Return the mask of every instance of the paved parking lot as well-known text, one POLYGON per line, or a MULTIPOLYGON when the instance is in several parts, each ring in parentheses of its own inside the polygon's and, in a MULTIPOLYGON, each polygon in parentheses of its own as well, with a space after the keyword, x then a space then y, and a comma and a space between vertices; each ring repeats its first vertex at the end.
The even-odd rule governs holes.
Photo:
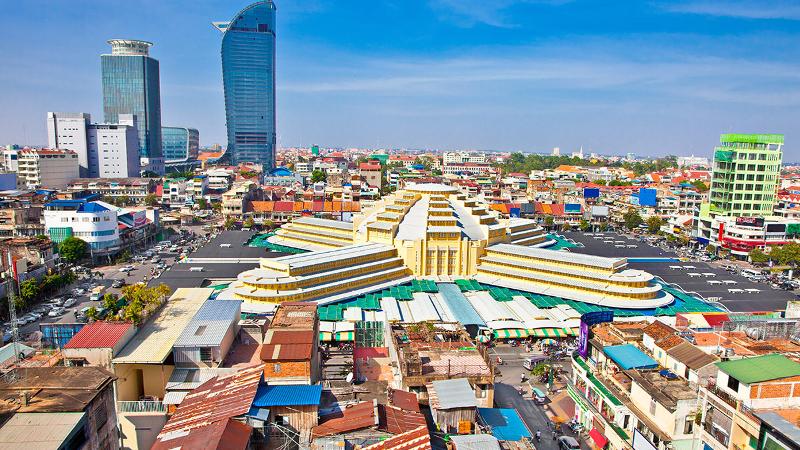
POLYGON ((634 258, 677 258, 677 255, 671 251, 665 251, 659 247, 650 245, 648 242, 611 232, 588 234, 577 231, 562 233, 567 238, 583 244, 583 247, 570 248, 571 252, 617 258, 621 257, 634 258))
POLYGON ((796 295, 791 291, 772 289, 769 283, 759 282, 753 282, 736 273, 730 273, 723 269, 714 265, 703 262, 679 262, 677 263, 629 263, 630 267, 647 271, 661 278, 669 283, 678 285, 681 289, 689 293, 695 293, 705 299, 718 299, 728 309, 732 312, 774 311, 785 309, 787 301, 797 299, 796 295))

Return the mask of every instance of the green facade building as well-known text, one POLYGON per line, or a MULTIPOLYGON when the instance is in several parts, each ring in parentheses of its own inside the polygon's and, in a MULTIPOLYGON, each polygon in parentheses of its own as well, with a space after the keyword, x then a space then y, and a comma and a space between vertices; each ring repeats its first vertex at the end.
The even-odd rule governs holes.
POLYGON ((712 181, 710 192, 710 213, 735 217, 746 216, 772 216, 776 200, 777 189, 782 160, 784 136, 776 134, 723 134, 720 138, 720 146, 715 148, 712 181))

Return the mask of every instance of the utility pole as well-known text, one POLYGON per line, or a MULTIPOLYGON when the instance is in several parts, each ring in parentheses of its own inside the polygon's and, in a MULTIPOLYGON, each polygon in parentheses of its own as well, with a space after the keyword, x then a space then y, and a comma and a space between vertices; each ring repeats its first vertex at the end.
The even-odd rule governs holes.
POLYGON ((15 361, 19 363, 20 357, 18 324, 15 303, 15 270, 14 270, 12 253, 9 249, 7 256, 9 271, 9 281, 6 285, 7 291, 9 313, 11 324, 11 329, 13 346, 15 361))

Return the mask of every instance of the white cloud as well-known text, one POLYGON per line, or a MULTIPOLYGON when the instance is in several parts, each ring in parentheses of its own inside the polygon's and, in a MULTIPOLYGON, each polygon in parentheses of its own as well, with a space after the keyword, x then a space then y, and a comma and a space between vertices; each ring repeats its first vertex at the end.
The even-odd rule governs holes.
POLYGON ((671 12, 750 19, 771 19, 800 20, 800 5, 796 1, 774 0, 691 0, 689 1, 673 1, 660 5, 664 9, 671 12))
POLYGON ((572 2, 570 0, 430 0, 429 5, 438 14, 440 19, 451 22, 459 26, 468 28, 480 24, 501 28, 513 28, 518 26, 512 19, 509 9, 522 4, 559 5, 572 2))

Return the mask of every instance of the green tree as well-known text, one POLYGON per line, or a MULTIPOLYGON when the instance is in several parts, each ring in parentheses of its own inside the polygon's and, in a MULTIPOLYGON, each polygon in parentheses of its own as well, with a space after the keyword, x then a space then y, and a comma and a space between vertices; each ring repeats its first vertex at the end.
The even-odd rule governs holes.
POLYGON ((433 169, 431 172, 432 175, 435 176, 440 176, 442 175, 442 171, 439 169, 433 169))
POLYGON ((196 200, 196 204, 197 204, 199 209, 201 210, 205 210, 208 209, 208 201, 204 198, 201 197, 196 200))
POLYGON ((769 256, 759 248, 755 247, 748 254, 750 261, 755 264, 761 264, 765 263, 769 261, 769 256))
POLYGON ((249 217, 244 221, 243 226, 243 227, 248 228, 253 228, 255 225, 253 218, 249 217))
POLYGON ((18 301, 22 303, 22 306, 32 304, 40 294, 40 289, 39 284, 36 279, 31 278, 19 284, 19 290, 18 301))
POLYGON ((579 226, 580 230, 584 232, 588 231, 591 227, 591 224, 585 219, 581 219, 579 226))
POLYGON ((234 218, 232 217, 228 217, 225 221, 223 225, 223 229, 229 230, 234 228, 236 222, 234 218))
POLYGON ((777 262, 781 265, 787 265, 796 266, 800 260, 800 244, 793 243, 789 243, 784 245, 772 247, 770 251, 769 256, 772 260, 777 262))
POLYGON ((146 195, 144 199, 144 204, 151 207, 155 206, 159 204, 159 200, 158 196, 154 193, 149 193, 151 194, 146 195))
POLYGON ((572 227, 571 226, 568 222, 564 222, 562 225, 561 230, 565 232, 567 231, 571 231, 572 227))
POLYGON ((83 259, 86 255, 88 251, 88 244, 80 238, 72 237, 73 236, 67 238, 58 245, 58 252, 62 258, 71 263, 77 262, 83 259))
POLYGON ((699 180, 696 180, 690 183, 700 192, 705 192, 709 190, 709 188, 703 181, 699 180))
POLYGON ((86 318, 89 320, 95 321, 99 319, 98 314, 97 308, 96 308, 92 306, 88 308, 85 314, 86 318))
POLYGON ((118 196, 116 205, 119 206, 126 206, 130 204, 131 202, 130 197, 126 195, 123 195, 119 197, 118 196))
POLYGON ((323 182, 326 180, 326 173, 319 169, 316 169, 312 172, 311 177, 311 181, 312 183, 323 182))
POLYGON ((108 293, 103 296, 102 302, 102 306, 113 314, 116 315, 120 309, 118 305, 118 297, 116 294, 108 293))
POLYGON ((593 181, 593 183, 601 186, 605 186, 607 184, 606 180, 602 179, 598 179, 598 180, 593 181))
POLYGON ((707 244, 705 248, 705 252, 712 255, 716 253, 716 247, 710 244, 707 244))
POLYGON ((222 206, 221 202, 213 202, 211 206, 213 211, 218 213, 221 211, 222 207, 222 206))
POLYGON ((657 216, 650 216, 646 221, 646 223, 648 230, 651 234, 656 234, 664 223, 664 220, 657 216))
POLYGON ((623 216, 623 220, 625 227, 632 230, 640 226, 644 221, 639 213, 634 208, 630 208, 623 216))
POLYGON ((126 307, 123 314, 123 320, 139 325, 142 319, 142 315, 144 308, 141 302, 137 301, 131 301, 126 307))
POLYGON ((547 228, 551 228, 554 224, 554 220, 553 216, 548 216, 544 218, 544 223, 547 228))

